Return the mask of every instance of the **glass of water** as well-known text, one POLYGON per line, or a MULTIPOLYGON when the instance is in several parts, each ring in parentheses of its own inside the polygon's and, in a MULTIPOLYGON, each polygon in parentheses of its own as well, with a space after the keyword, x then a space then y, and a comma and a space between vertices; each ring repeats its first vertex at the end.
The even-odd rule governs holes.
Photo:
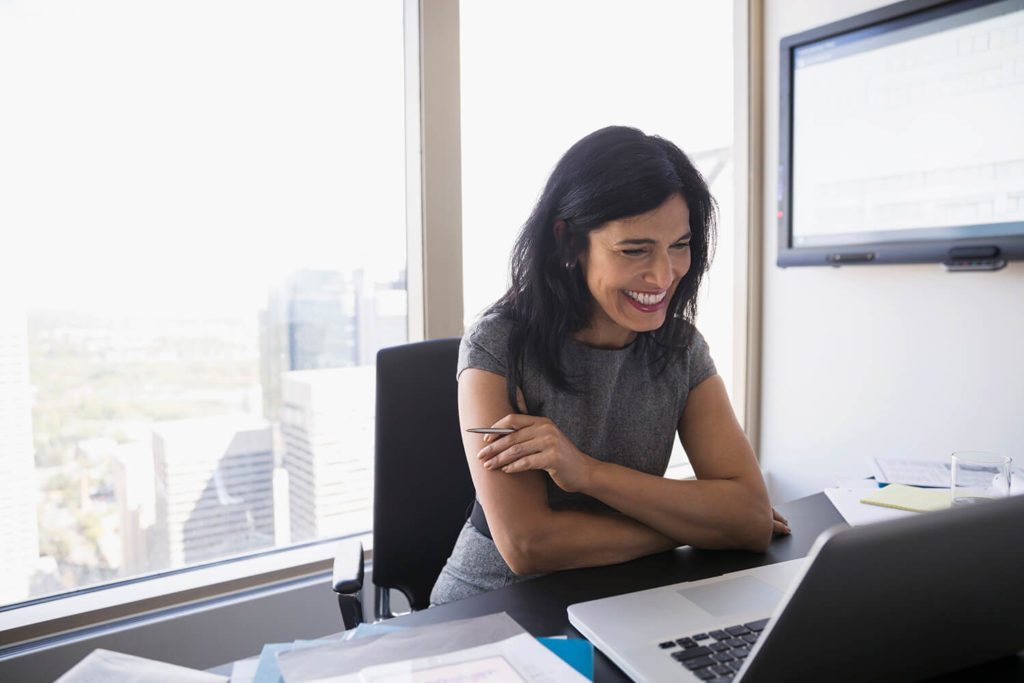
POLYGON ((1009 496, 1012 458, 995 453, 976 451, 957 451, 951 455, 951 503, 954 507, 971 505, 1009 496))

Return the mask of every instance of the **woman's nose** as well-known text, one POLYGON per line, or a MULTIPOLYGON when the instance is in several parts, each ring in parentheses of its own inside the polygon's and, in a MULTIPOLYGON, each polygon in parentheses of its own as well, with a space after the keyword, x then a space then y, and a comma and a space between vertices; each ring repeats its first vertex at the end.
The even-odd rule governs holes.
POLYGON ((675 277, 672 260, 669 254, 664 252, 658 252, 653 256, 653 260, 648 275, 648 281, 660 289, 667 289, 671 284, 675 277))

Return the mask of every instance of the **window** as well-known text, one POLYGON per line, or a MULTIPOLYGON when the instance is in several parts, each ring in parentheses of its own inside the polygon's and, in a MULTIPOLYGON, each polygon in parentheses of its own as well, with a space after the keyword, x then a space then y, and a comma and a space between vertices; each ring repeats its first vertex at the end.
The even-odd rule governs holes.
POLYGON ((0 313, 0 519, 0 604, 369 528, 372 473, 373 361, 375 350, 407 339, 403 1, 251 3, 234 0, 147 3, 63 0, 53 3, 0 3, 0 222, 4 227, 0 313))
POLYGON ((673 141, 688 154, 707 179, 720 208, 718 248, 700 300, 698 327, 707 339, 720 374, 729 388, 733 385, 733 194, 734 48, 732 3, 670 0, 645 0, 630 3, 584 0, 527 0, 498 7, 481 0, 463 0, 461 7, 464 305, 467 324, 498 298, 507 286, 507 265, 512 244, 560 155, 583 135, 610 124, 630 125, 673 141))

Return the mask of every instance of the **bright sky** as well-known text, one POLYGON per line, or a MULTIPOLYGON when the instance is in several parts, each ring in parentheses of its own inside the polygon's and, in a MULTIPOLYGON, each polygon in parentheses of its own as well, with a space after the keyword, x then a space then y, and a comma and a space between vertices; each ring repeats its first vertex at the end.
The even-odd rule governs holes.
POLYGON ((634 125, 649 133, 663 135, 690 153, 732 145, 732 3, 670 0, 645 0, 627 3, 610 0, 522 0, 515 3, 463 2, 461 7, 463 174, 464 198, 464 277, 467 282, 465 312, 469 320, 505 291, 509 249, 558 159, 579 137, 610 124, 634 125))
POLYGON ((301 267, 351 267, 361 263, 384 277, 398 273, 405 261, 403 47, 401 0, 275 2, 242 0, 179 0, 141 3, 130 0, 4 0, 0 5, 0 216, 4 239, 0 265, 27 305, 109 310, 158 308, 170 311, 254 309, 265 301, 267 286, 286 271, 301 267))
MULTIPOLYGON (((158 309, 173 313, 256 310, 265 300, 267 287, 289 270, 304 267, 366 267, 383 278, 395 275, 405 260, 403 49, 401 0, 275 2, 242 0, 95 0, 0 0, 0 223, 4 237, 0 260, 4 288, 22 297, 24 305, 106 310, 158 309)), ((555 161, 578 137, 607 124, 626 123, 669 138, 691 153, 730 145, 732 140, 732 3, 695 0, 522 0, 512 3, 462 0, 462 63, 465 311, 470 319, 504 290, 509 247, 555 161)))
MULTIPOLYGON (((626 124, 669 139, 691 154, 733 145, 733 17, 732 2, 697 0, 521 0, 511 3, 463 0, 461 7, 464 315, 470 322, 507 288, 507 266, 510 249, 558 158, 579 138, 605 125, 626 124)), ((698 324, 711 345, 720 373, 728 382, 731 375, 733 294, 732 175, 728 170, 711 188, 722 209, 719 251, 705 287, 698 324)))

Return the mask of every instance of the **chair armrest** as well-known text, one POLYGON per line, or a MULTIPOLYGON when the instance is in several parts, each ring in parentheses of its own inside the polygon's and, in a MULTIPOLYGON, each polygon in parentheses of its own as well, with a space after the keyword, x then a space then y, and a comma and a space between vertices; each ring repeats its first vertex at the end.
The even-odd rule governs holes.
POLYGON ((359 596, 364 578, 364 571, 363 550, 361 542, 350 540, 345 540, 340 543, 334 559, 332 582, 332 588, 338 595, 338 603, 343 625, 346 630, 354 628, 363 622, 363 613, 359 596))
POLYGON ((361 542, 347 539, 341 541, 334 559, 332 582, 332 589, 339 594, 355 594, 361 590, 364 578, 364 571, 363 548, 361 542))

